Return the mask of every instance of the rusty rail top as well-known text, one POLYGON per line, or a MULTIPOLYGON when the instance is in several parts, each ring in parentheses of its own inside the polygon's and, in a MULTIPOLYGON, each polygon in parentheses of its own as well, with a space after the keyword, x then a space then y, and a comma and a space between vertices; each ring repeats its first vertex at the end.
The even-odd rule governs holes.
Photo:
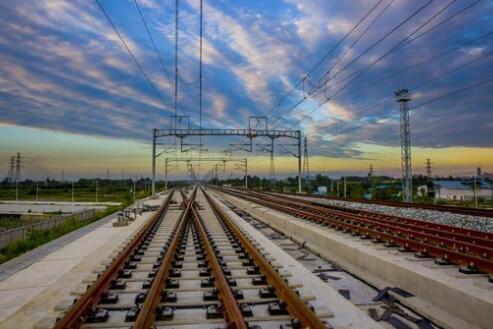
POLYGON ((437 224, 421 220, 407 218, 365 211, 354 211, 343 208, 329 206, 302 200, 295 198, 275 196, 270 194, 264 194, 256 192, 249 192, 250 194, 258 196, 267 200, 278 200, 297 208, 301 210, 305 210, 318 215, 341 216, 357 216, 362 220, 374 223, 377 225, 382 224, 386 224, 400 227, 404 230, 413 230, 420 234, 429 234, 424 238, 434 239, 435 236, 452 239, 453 243, 460 242, 474 249, 478 245, 489 249, 490 250, 478 251, 479 255, 485 252, 493 254, 493 234, 491 233, 457 227, 451 225, 437 224))
MULTIPOLYGON (((296 196, 294 195, 320 199, 324 199, 341 201, 362 203, 380 205, 403 208, 413 208, 446 212, 475 216, 485 217, 493 219, 493 209, 474 208, 450 205, 438 205, 416 202, 407 203, 396 201, 375 200, 371 200, 360 198, 348 198, 324 195, 304 194, 301 195, 296 193, 280 192, 274 192, 277 194, 287 195, 296 196)), ((268 193, 275 193, 271 192, 265 192, 268 193)))
POLYGON ((172 239, 167 249, 158 271, 145 298, 144 302, 133 327, 135 329, 149 329, 153 326, 156 316, 156 309, 160 302, 161 298, 161 292, 169 276, 175 252, 177 248, 178 244, 186 226, 186 220, 190 213, 197 189, 195 189, 192 194, 192 195, 180 217, 177 224, 172 232, 172 239))
POLYGON ((376 242, 386 243, 387 246, 400 246, 402 251, 415 251, 426 257, 434 257, 440 259, 445 263, 453 263, 465 266, 469 269, 493 274, 493 251, 490 247, 479 244, 463 242, 453 238, 446 238, 436 234, 423 233, 423 228, 406 229, 369 219, 363 216, 350 213, 332 212, 328 209, 323 215, 314 211, 307 205, 304 210, 299 210, 299 205, 280 197, 275 198, 270 195, 253 195, 249 193, 221 189, 222 191, 294 216, 311 220, 330 227, 365 238, 371 238, 376 242))
POLYGON ((231 289, 216 256, 216 254, 207 236, 202 220, 194 208, 192 208, 191 213, 196 228, 204 245, 212 272, 215 279, 214 283, 218 291, 219 295, 218 297, 224 308, 224 317, 228 325, 228 328, 241 329, 247 329, 248 327, 241 310, 231 289))
POLYGON ((232 220, 215 200, 209 196, 209 194, 202 190, 208 201, 216 214, 236 236, 245 249, 251 256, 261 271, 266 277, 268 282, 273 286, 277 294, 286 304, 287 308, 291 315, 301 322, 302 328, 320 329, 327 327, 314 312, 308 306, 293 289, 291 289, 286 281, 266 259, 247 237, 243 234, 236 224, 232 220))
POLYGON ((174 191, 173 188, 168 194, 159 209, 138 232, 137 234, 118 255, 102 274, 98 278, 74 304, 64 315, 63 317, 56 322, 54 329, 67 329, 78 328, 87 316, 92 310, 92 306, 97 304, 101 299, 104 292, 109 288, 111 281, 117 277, 119 271, 124 265, 131 255, 154 225, 156 225, 168 208, 174 191))

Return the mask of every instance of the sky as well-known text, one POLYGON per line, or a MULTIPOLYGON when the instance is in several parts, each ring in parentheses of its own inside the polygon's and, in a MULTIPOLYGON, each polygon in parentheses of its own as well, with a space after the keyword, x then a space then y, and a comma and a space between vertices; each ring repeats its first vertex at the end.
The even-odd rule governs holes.
MULTIPOLYGON (((493 171, 493 0, 348 0, 344 1, 300 0, 249 1, 245 0, 203 0, 203 89, 202 128, 247 128, 250 115, 267 116, 272 129, 299 129, 307 136, 310 170, 337 176, 349 174, 366 174, 371 163, 376 174, 400 175, 400 148, 399 109, 394 97, 396 89, 406 88, 411 91, 411 133, 414 173, 424 173, 425 160, 430 157, 436 174, 471 175, 479 165, 485 171, 493 171)), ((9 158, 20 151, 24 157, 23 177, 39 178, 46 177, 60 178, 61 171, 67 178, 150 175, 152 128, 169 128, 174 113, 175 41, 175 0, 99 0, 104 12, 95 0, 5 0, 0 3, 0 165, 0 175, 7 175, 9 158), (124 41, 124 45, 105 16, 105 12, 124 41), (125 50, 125 44, 135 59, 125 50)), ((191 127, 199 126, 199 0, 179 0, 178 59, 178 114, 190 116, 191 127)), ((235 156, 248 157, 250 173, 268 175, 270 166, 269 155, 260 147, 268 141, 258 139, 252 153, 233 151, 235 156)), ((275 172, 280 177, 295 173, 297 161, 288 152, 292 146, 276 147, 275 172)), ((222 156, 232 143, 246 143, 240 138, 204 138, 204 156, 222 156)), ((196 151, 163 153, 158 162, 159 177, 163 176, 163 158, 197 156, 196 151)), ((170 168, 170 177, 184 177, 184 166, 170 168)), ((221 175, 242 175, 231 165, 221 175)), ((206 175, 211 165, 201 164, 198 173, 206 175)), ((198 139, 184 139, 184 144, 198 144, 198 139)))

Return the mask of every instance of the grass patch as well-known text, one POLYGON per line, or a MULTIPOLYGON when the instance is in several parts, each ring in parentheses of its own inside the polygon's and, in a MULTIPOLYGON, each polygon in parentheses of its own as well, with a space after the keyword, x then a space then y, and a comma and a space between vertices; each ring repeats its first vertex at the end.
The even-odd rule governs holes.
POLYGON ((121 209, 123 207, 110 207, 105 210, 98 212, 88 219, 77 221, 74 219, 69 219, 55 227, 48 230, 35 230, 28 234, 28 236, 24 239, 15 241, 0 250, 0 264, 25 253, 37 247, 49 242, 75 230, 94 222, 115 212, 121 209))

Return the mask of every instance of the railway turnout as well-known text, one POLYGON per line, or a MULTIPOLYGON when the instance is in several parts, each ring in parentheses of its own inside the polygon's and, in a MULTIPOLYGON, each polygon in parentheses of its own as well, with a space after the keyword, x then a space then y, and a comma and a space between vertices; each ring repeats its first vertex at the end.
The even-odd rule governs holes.
POLYGON ((188 196, 184 191, 171 191, 158 211, 134 237, 99 277, 62 317, 56 323, 55 328, 158 328, 171 326, 175 328, 198 325, 204 328, 228 327, 233 328, 325 328, 329 325, 323 321, 330 315, 317 314, 309 302, 312 297, 299 293, 299 286, 289 282, 289 274, 281 272, 282 265, 274 265, 263 250, 250 239, 206 192, 196 187, 188 196))

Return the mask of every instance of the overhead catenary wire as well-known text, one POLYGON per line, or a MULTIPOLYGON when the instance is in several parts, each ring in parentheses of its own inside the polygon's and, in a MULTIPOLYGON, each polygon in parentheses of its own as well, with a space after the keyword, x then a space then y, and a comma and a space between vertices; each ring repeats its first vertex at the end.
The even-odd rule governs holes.
POLYGON ((145 71, 142 66, 133 53, 129 47, 127 43, 109 16, 99 0, 96 0, 96 2, 101 11, 115 33, 122 43, 127 52, 145 79, 151 87, 163 104, 166 108, 168 104, 162 95, 156 87, 145 71))
POLYGON ((360 54, 353 59, 348 63, 341 68, 335 75, 329 78, 329 80, 333 79, 365 55, 372 50, 396 31, 409 21, 416 16, 433 2, 435 0, 429 0, 421 6, 410 15, 383 35, 375 42, 373 43, 360 54))
MULTIPOLYGON (((414 37, 407 40, 391 52, 397 51, 399 49, 404 47, 436 29, 446 23, 452 20, 465 12, 481 2, 483 0, 478 0, 462 8, 455 13, 445 18, 438 23, 426 30, 422 32, 414 37)), ((354 72, 340 80, 336 82, 333 86, 337 85, 345 81, 358 72, 354 72)), ((316 96, 318 93, 313 94, 316 96)), ((344 95, 349 94, 345 93, 344 95)), ((323 88, 318 88, 321 89, 323 88)), ((348 92, 351 93, 353 92, 348 92)))
MULTIPOLYGON (((422 32, 413 38, 408 39, 397 47, 393 48, 391 52, 394 52, 401 48, 402 48, 415 41, 425 35, 431 32, 440 26, 450 21, 474 6, 481 2, 483 0, 479 0, 473 3, 472 3, 465 7, 464 7, 455 13, 447 17, 441 21, 430 28, 422 32)), ((335 85, 339 84, 345 81, 353 75, 359 72, 354 72, 334 84, 335 85)), ((393 76, 404 71, 399 71, 387 77, 389 78, 393 76)), ((354 92, 353 91, 342 94, 345 95, 349 94, 354 92)), ((439 56, 445 55, 447 53, 443 53, 439 56)), ((450 50, 454 50, 458 48, 454 48, 450 50)), ((318 95, 315 92, 314 96, 318 95)), ((471 42, 475 41, 474 38, 471 42)), ((408 69, 412 68, 411 65, 408 69)), ((374 84, 373 82, 368 85, 374 84)), ((381 61, 383 58, 378 60, 381 61)), ((429 60, 434 59, 433 57, 429 60)), ((465 45, 467 44, 462 44, 465 45)), ((383 80, 378 80, 381 81, 383 80)))
MULTIPOLYGON (((410 90, 414 92, 419 89, 431 83, 441 79, 446 76, 456 72, 476 63, 480 62, 488 57, 493 55, 493 52, 490 52, 472 60, 468 62, 464 63, 437 76, 420 83, 410 88, 410 90)), ((410 108, 412 110, 423 106, 440 100, 475 88, 492 81, 493 77, 474 84, 436 97, 418 104, 410 108)), ((370 106, 353 114, 356 115, 361 114, 369 111, 377 106, 394 99, 394 97, 389 96, 370 106)), ((340 135, 352 130, 359 128, 361 126, 355 126, 330 134, 334 136, 340 135)), ((378 118, 372 122, 365 122, 365 124, 371 123, 375 123, 383 119, 382 118, 378 118)))
POLYGON ((336 96, 339 92, 343 90, 349 85, 389 55, 401 48, 405 45, 407 41, 411 40, 412 36, 414 35, 441 14, 453 4, 457 0, 452 0, 424 22, 420 25, 412 32, 386 52, 378 58, 370 63, 366 65, 358 71, 356 71, 344 78, 344 80, 352 76, 352 78, 338 90, 332 96, 332 97, 336 96))
POLYGON ((420 66, 450 54, 455 51, 463 49, 463 47, 470 45, 482 39, 489 37, 493 35, 493 30, 492 30, 465 42, 461 43, 454 47, 447 49, 447 50, 410 65, 398 70, 383 77, 372 81, 360 87, 346 92, 338 95, 331 99, 338 98, 349 95, 354 93, 359 92, 369 87, 375 86, 384 81, 390 79, 408 71, 416 68, 420 66))
MULTIPOLYGON (((410 88, 413 92, 423 87, 428 84, 441 79, 446 76, 461 70, 469 66, 479 62, 493 55, 493 52, 489 52, 478 57, 472 60, 459 65, 458 66, 444 72, 437 76, 420 83, 410 88)), ((373 104, 368 106, 363 109, 352 114, 352 117, 370 111, 378 106, 390 101, 394 99, 391 95, 380 100, 373 104)), ((340 135, 352 130, 359 128, 361 126, 355 126, 340 131, 332 132, 331 135, 334 136, 340 135)), ((371 122, 365 122, 366 124, 371 123, 375 123, 381 120, 383 118, 378 118, 371 122)), ((471 87, 467 87, 458 91, 460 92, 472 89, 471 87)), ((459 93, 455 91, 449 94, 451 95, 449 96, 459 93)), ((443 96, 440 96, 439 99, 444 98, 443 96)), ((483 82, 478 85, 484 84, 483 82)), ((436 99, 431 102, 437 101, 436 99)), ((484 35, 480 36, 484 38, 484 35)), ((489 33, 493 33, 493 31, 489 33)), ((458 47, 452 48, 454 49, 458 47)))
POLYGON ((172 84, 169 73, 167 69, 161 54, 158 49, 156 44, 149 27, 144 16, 140 6, 138 2, 138 0, 134 0, 135 5, 138 11, 140 17, 148 35, 153 47, 153 49, 160 63, 161 67, 163 70, 164 74, 170 85, 172 84))
POLYGON ((178 72, 178 47, 179 25, 179 0, 175 0, 175 70, 174 103, 174 112, 175 117, 177 116, 178 112, 178 77, 179 79, 178 72))
POLYGON ((492 82, 493 82, 493 77, 489 77, 489 78, 473 84, 457 90, 444 94, 423 102, 410 107, 410 110, 416 109, 424 106, 441 100, 464 92, 478 87, 485 84, 492 82))
POLYGON ((384 7, 374 18, 368 25, 358 36, 351 44, 350 46, 345 49, 343 53, 339 55, 335 62, 329 68, 324 75, 324 77, 328 75, 339 63, 346 55, 349 51, 351 51, 358 42, 365 36, 373 26, 383 15, 389 8, 394 2, 396 0, 390 0, 384 7))
POLYGON ((370 16, 373 11, 383 2, 383 0, 379 0, 342 38, 304 75, 287 94, 286 94, 270 109, 266 115, 269 116, 274 112, 276 108, 284 102, 284 100, 288 98, 304 81, 306 77, 311 75, 335 50, 364 22, 368 16, 370 16))
MULTIPOLYGON (((384 58, 389 54, 407 45, 421 37, 426 34, 431 32, 438 26, 440 26, 461 14, 475 5, 482 1, 478 0, 478 1, 463 8, 454 14, 446 18, 431 28, 422 32, 422 33, 417 36, 413 38, 409 38, 409 34, 404 40, 407 42, 400 42, 390 50, 372 63, 370 63, 368 67, 364 68, 365 70, 354 79, 351 82, 355 80, 364 73, 384 58)), ((343 96, 355 92, 353 91, 342 94, 338 94, 343 90, 350 84, 348 83, 341 88, 335 93, 329 97, 325 96, 326 100, 314 108, 303 117, 299 122, 300 123, 306 119, 310 115, 319 108, 325 104, 329 101, 339 96, 343 96)), ((414 31, 410 35, 413 35, 419 30, 433 19, 439 15, 435 14, 423 24, 414 31)), ((491 34, 491 32, 484 35, 474 39, 467 43, 473 42, 478 39, 483 38, 491 34)), ((314 97, 320 95, 321 91, 317 93, 311 93, 310 97, 314 97)), ((393 74, 381 80, 384 80, 396 75, 397 74, 393 74)), ((365 87, 370 86, 375 84, 375 81, 370 84, 365 85, 365 87)), ((440 13, 444 11, 444 9, 448 8, 449 3, 446 8, 442 8, 439 12, 440 13)), ((449 52, 445 52, 437 56, 438 57, 444 55, 449 52)), ((408 70, 416 65, 413 65, 405 70, 408 70)), ((456 47, 450 50, 454 50, 460 47, 456 47)), ((365 88, 364 87, 357 90, 358 91, 365 88)))
MULTIPOLYGON (((203 94, 203 0, 200 0, 200 11, 199 26, 200 24, 199 31, 199 130, 203 129, 202 128, 202 114, 203 98, 202 100, 203 94)), ((200 133, 199 138, 199 159, 202 155, 202 136, 200 133)), ((201 167, 201 161, 199 161, 199 170, 201 167)))
MULTIPOLYGON (((421 6, 410 15, 398 24, 388 31, 381 37, 364 50, 363 52, 354 59, 342 67, 337 73, 337 75, 345 70, 352 64, 358 60, 387 38, 393 33, 417 15, 433 2, 435 0, 429 0, 421 6)), ((328 99, 319 106, 321 106, 327 102, 331 97, 324 96, 328 99)), ((295 107, 289 111, 296 109, 297 106, 301 105, 302 101, 295 107)), ((310 97, 313 97, 313 91, 310 92, 310 97)), ((307 118, 305 117, 302 121, 307 118)), ((309 97, 304 97, 307 99, 309 97)), ((280 120, 278 118, 276 121, 280 120)), ((330 78, 334 78, 334 76, 330 78)))

